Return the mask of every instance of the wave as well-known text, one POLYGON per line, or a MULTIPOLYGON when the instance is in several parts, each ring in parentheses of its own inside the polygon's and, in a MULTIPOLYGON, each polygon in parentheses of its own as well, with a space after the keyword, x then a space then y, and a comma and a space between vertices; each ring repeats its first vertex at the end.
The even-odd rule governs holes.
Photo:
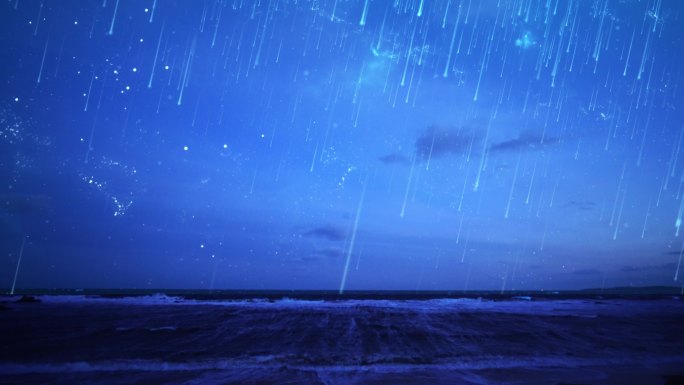
POLYGON ((514 314, 569 316, 595 318, 603 314, 629 314, 649 312, 653 309, 662 310, 669 307, 674 311, 681 311, 682 305, 681 301, 671 300, 652 301, 612 300, 603 301, 587 299, 549 300, 548 299, 536 300, 532 297, 513 297, 507 300, 497 300, 478 298, 443 298, 418 300, 374 299, 311 300, 284 298, 275 300, 265 298, 212 300, 191 299, 159 293, 154 295, 108 298, 99 296, 75 295, 45 295, 36 297, 46 304, 113 304, 147 306, 218 306, 234 308, 297 309, 344 309, 375 308, 432 312, 456 311, 465 312, 498 312, 514 314))
POLYGON ((636 356, 593 358, 570 358, 566 356, 512 357, 504 357, 492 356, 469 360, 461 358, 457 361, 432 364, 385 363, 344 365, 306 365, 282 364, 277 356, 266 355, 253 357, 249 360, 213 360, 176 362, 148 360, 83 361, 56 363, 0 363, 0 372, 8 374, 84 372, 110 372, 133 371, 152 372, 237 370, 242 369, 273 370, 285 367, 289 369, 323 372, 341 372, 356 371, 399 372, 406 370, 413 370, 417 367, 429 370, 471 370, 562 367, 569 368, 615 366, 650 366, 684 362, 684 355, 676 355, 664 357, 636 356))

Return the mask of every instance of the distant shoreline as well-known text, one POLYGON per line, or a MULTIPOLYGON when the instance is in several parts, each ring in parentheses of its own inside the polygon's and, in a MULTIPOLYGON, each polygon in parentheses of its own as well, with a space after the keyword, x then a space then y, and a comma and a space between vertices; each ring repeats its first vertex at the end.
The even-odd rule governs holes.
POLYGON ((33 296, 40 295, 77 295, 94 296, 106 298, 116 298, 146 296, 157 294, 200 300, 215 300, 219 299, 232 300, 258 299, 277 300, 287 298, 305 300, 349 300, 354 299, 381 300, 385 299, 398 300, 419 300, 464 298, 496 300, 585 299, 627 299, 640 300, 667 299, 682 295, 682 289, 678 287, 659 287, 620 287, 600 289, 595 288, 579 290, 542 291, 528 290, 502 291, 490 290, 417 291, 401 290, 350 290, 341 295, 335 290, 234 290, 180 289, 32 289, 16 290, 14 296, 10 296, 9 289, 0 290, 0 297, 10 298, 25 295, 33 296))

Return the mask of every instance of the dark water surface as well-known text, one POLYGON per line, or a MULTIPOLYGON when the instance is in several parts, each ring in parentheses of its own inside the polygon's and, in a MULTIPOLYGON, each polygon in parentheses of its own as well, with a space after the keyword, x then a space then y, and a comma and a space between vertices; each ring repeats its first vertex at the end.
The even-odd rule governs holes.
POLYGON ((684 374, 684 303, 675 299, 645 300, 623 299, 542 299, 521 297, 517 300, 465 299, 320 300, 282 299, 201 300, 161 295, 111 298, 72 295, 68 296, 40 296, 40 303, 18 303, 6 296, 0 314, 0 384, 59 384, 92 383, 106 384, 155 383, 184 384, 383 384, 387 383, 504 384, 678 384, 684 374))

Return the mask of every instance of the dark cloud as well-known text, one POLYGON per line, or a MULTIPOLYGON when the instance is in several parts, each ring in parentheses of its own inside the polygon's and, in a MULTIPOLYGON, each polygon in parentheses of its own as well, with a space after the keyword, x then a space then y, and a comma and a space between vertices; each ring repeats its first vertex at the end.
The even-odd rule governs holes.
POLYGON ((623 266, 620 270, 620 272, 628 272, 626 273, 635 272, 661 271, 664 270, 673 270, 677 268, 677 263, 673 262, 672 263, 668 263, 657 265, 637 266, 639 267, 631 266, 623 266))
POLYGON ((473 134, 465 130, 460 130, 436 126, 430 126, 415 140, 415 154, 418 160, 422 160, 460 153, 468 149, 471 143, 475 138, 473 134))
MULTIPOLYGON (((418 162, 426 161, 430 158, 437 158, 452 154, 457 154, 467 150, 476 138, 474 134, 464 129, 458 129, 434 125, 426 128, 416 139, 414 144, 415 148, 415 152, 413 155, 418 162)), ((401 164, 408 165, 412 163, 412 157, 399 153, 390 153, 379 158, 380 161, 387 164, 401 164)))
POLYGON ((549 145, 559 143, 559 138, 555 137, 549 137, 543 136, 539 133, 531 132, 522 132, 517 138, 496 143, 491 145, 489 149, 492 152, 501 152, 525 149, 540 149, 549 145))
POLYGON ((382 162, 388 164, 394 163, 405 164, 409 164, 411 163, 410 159, 406 156, 402 154, 397 153, 393 153, 381 157, 378 159, 382 162))
POLYGON ((304 232, 303 235, 308 237, 321 238, 326 239, 332 241, 341 241, 346 238, 346 234, 344 230, 338 227, 330 225, 323 225, 325 226, 316 227, 304 232))

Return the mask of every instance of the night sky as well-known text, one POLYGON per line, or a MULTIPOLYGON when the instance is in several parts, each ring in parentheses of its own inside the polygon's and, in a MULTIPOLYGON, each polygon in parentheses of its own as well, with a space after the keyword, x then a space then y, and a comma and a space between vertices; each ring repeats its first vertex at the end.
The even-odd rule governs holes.
POLYGON ((684 198, 683 2, 672 0, 489 0, 323 0, 319 1, 269 0, 3 0, 0 4, 0 204, 0 286, 22 288, 356 289, 447 290, 575 289, 635 285, 683 285, 682 267, 684 198))

